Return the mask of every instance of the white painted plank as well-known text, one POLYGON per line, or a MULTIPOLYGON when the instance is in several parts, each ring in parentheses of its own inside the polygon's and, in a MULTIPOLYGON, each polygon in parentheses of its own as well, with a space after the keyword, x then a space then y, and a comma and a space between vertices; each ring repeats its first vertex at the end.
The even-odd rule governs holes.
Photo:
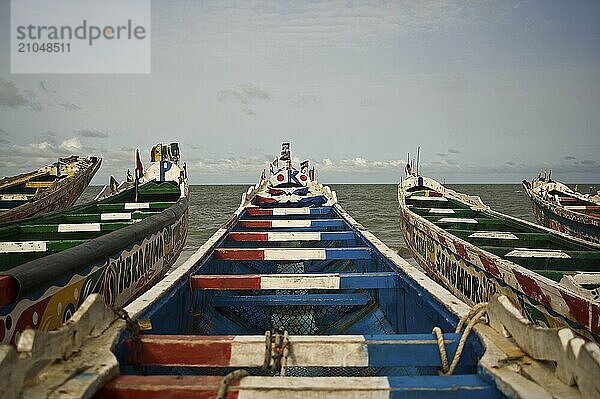
POLYGON ((326 260, 326 253, 325 249, 264 249, 264 260, 309 260, 326 260))
POLYGON ((485 231, 482 231, 478 232, 474 232, 467 237, 472 238, 487 238, 491 239, 510 240, 518 240, 518 237, 513 234, 514 233, 508 232, 485 231))
POLYGON ((310 214, 310 208, 306 207, 302 208, 274 208, 272 214, 275 215, 279 216, 288 215, 305 215, 310 214))
POLYGON ((416 196, 410 196, 406 198, 408 198, 412 200, 423 201, 435 201, 444 202, 448 201, 447 198, 443 197, 436 197, 416 196))
POLYGON ((47 252, 47 241, 28 241, 26 242, 0 242, 0 253, 8 253, 31 252, 47 252))
POLYGON ((268 232, 268 241, 291 241, 295 240, 304 241, 319 241, 321 238, 321 232, 268 232))
POLYGON ((449 208, 431 208, 429 211, 429 213, 436 214, 454 214, 455 212, 453 209, 449 208))
POLYGON ((275 228, 296 227, 310 227, 311 225, 311 220, 272 220, 271 223, 271 227, 275 228))
POLYGON ((336 274, 319 274, 303 275, 299 276, 298 274, 279 274, 272 276, 261 276, 260 281, 260 288, 263 289, 339 289, 340 285, 340 276, 336 274))
POLYGON ((477 220, 470 218, 457 218, 449 217, 445 217, 440 219, 439 218, 438 222, 458 223, 466 223, 477 224, 478 222, 477 220))
POLYGON ((78 223, 74 224, 58 224, 58 232, 97 232, 101 231, 101 223, 78 223))
POLYGON ((116 220, 130 220, 132 215, 130 212, 118 212, 116 213, 102 213, 101 216, 101 220, 105 221, 116 220))
POLYGON ((124 205, 124 209, 127 210, 145 209, 149 209, 150 208, 150 204, 147 202, 143 203, 125 203, 124 205))
POLYGON ((540 249, 518 248, 510 252, 505 255, 505 257, 510 257, 533 258, 571 258, 568 254, 560 250, 540 249))
POLYGON ((0 201, 27 201, 33 197, 33 194, 29 195, 25 194, 0 194, 0 201))

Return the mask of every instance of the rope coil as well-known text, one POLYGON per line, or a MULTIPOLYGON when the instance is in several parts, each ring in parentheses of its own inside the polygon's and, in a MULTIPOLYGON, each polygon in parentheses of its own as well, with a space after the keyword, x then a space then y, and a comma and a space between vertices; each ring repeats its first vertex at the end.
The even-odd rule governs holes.
POLYGON ((472 329, 487 312, 487 302, 483 302, 473 306, 467 315, 463 316, 459 321, 454 333, 459 334, 466 322, 466 326, 459 341, 456 352, 449 366, 442 330, 438 327, 434 327, 432 331, 436 336, 442 364, 442 375, 451 375, 457 366, 463 351, 465 344, 472 329))

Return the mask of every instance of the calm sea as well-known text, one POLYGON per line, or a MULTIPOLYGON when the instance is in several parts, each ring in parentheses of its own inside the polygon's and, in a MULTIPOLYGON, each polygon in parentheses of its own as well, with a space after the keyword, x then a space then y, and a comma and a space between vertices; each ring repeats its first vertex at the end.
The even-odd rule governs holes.
MULTIPOLYGON (((399 227, 397 197, 397 185, 392 184, 378 185, 359 185, 346 184, 329 186, 337 192, 338 201, 351 215, 391 248, 406 256, 406 248, 399 227)), ((191 185, 191 200, 189 210, 189 224, 188 241, 177 263, 181 263, 209 238, 240 204, 241 194, 249 187, 245 185, 191 185)), ((479 195, 483 201, 493 209, 529 221, 534 221, 530 203, 521 186, 512 184, 463 184, 447 186, 457 191, 472 195, 479 195)), ((101 187, 88 187, 78 202, 91 200, 101 187)), ((578 184, 581 191, 587 194, 589 185, 578 184)), ((600 185, 591 186, 594 191, 600 189, 600 185)))

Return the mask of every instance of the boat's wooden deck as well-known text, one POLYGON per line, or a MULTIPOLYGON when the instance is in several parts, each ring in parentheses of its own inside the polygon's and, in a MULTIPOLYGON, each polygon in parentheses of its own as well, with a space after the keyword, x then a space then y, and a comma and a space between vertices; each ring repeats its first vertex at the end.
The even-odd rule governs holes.
POLYGON ((600 251, 594 247, 550 233, 543 229, 513 220, 499 217, 486 211, 473 210, 464 204, 454 200, 440 201, 438 193, 423 190, 416 191, 405 200, 410 210, 452 234, 484 250, 558 281, 566 274, 577 272, 600 272, 600 251))

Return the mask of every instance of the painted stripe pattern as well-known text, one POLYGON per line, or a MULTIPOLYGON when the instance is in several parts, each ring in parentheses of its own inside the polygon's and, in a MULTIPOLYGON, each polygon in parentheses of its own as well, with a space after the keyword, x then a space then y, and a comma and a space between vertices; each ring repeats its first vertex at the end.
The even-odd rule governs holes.
POLYGON ((328 273, 326 274, 266 274, 244 275, 197 275, 191 277, 191 286, 195 289, 230 290, 258 290, 281 289, 353 289, 394 288, 398 287, 398 276, 394 273, 328 273))
POLYGON ((247 210, 249 215, 256 216, 271 216, 269 215, 277 216, 300 215, 321 215, 329 213, 331 211, 331 207, 316 207, 308 208, 310 207, 290 208, 270 208, 248 207, 247 210))
POLYGON ((215 250, 217 259, 228 260, 250 260, 283 261, 320 260, 359 259, 370 259, 371 256, 369 248, 328 248, 324 249, 308 248, 253 248, 249 249, 243 248, 219 248, 215 250))
MULTIPOLYGON (((287 366, 314 367, 346 367, 421 366, 441 366, 436 337, 432 334, 411 334, 409 335, 328 335, 324 336, 294 335, 289 337, 290 345, 293 349, 295 355, 288 358, 287 366)), ((147 365, 206 367, 259 367, 263 364, 265 339, 263 335, 218 336, 182 335, 153 335, 145 334, 141 336, 142 349, 140 361, 147 365)), ((455 352, 460 334, 445 334, 444 340, 449 353, 455 352)), ((461 365, 474 365, 474 360, 463 358, 461 365)))
MULTIPOLYGON (((490 398, 500 397, 496 390, 476 375, 452 375, 450 376, 409 376, 373 377, 305 377, 281 378, 250 376, 231 383, 227 391, 227 399, 253 399, 257 398, 284 399, 359 399, 419 399, 428 398, 463 399, 467 397, 490 398)), ((108 383, 98 395, 98 399, 117 398, 141 398, 148 399, 181 398, 214 399, 223 376, 121 375, 108 383)))
POLYGON ((295 220, 240 220, 238 224, 242 227, 249 228, 297 228, 320 227, 342 227, 345 225, 343 221, 339 219, 297 219, 295 220))
POLYGON ((304 231, 300 232, 293 232, 273 231, 271 232, 233 232, 229 234, 229 239, 236 241, 268 241, 272 242, 295 241, 324 241, 347 240, 351 240, 356 238, 355 233, 351 231, 329 232, 308 232, 304 231))

